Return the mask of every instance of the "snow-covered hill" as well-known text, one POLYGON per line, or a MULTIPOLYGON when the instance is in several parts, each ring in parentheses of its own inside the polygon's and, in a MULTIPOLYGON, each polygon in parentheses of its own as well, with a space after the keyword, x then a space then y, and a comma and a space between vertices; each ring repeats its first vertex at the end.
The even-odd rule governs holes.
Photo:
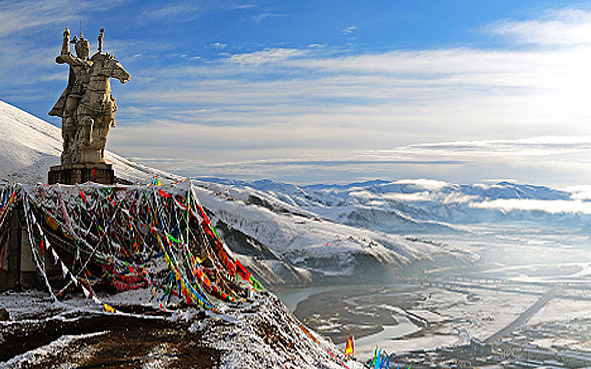
MULTIPOLYGON (((383 232, 370 224, 373 220, 347 222, 331 213, 336 209, 344 214, 355 210, 355 206, 339 207, 342 201, 347 205, 349 200, 336 192, 310 198, 299 187, 266 181, 255 182, 251 185, 236 182, 218 183, 200 181, 199 186, 199 198, 227 242, 250 269, 269 285, 286 284, 326 283, 344 281, 368 282, 383 280, 404 274, 408 267, 420 262, 425 265, 436 265, 443 261, 460 261, 473 260, 476 256, 450 246, 383 232)), ((45 182, 49 166, 58 164, 61 147, 60 129, 17 108, 0 101, 0 179, 23 183, 45 182)), ((107 151, 105 158, 113 164, 116 177, 124 181, 135 182, 159 175, 161 179, 178 180, 177 176, 132 162, 107 151)), ((415 219, 399 211, 394 213, 400 221, 400 230, 417 231, 428 229, 454 231, 452 227, 437 221, 415 219)), ((382 222, 392 222, 386 218, 382 222)), ((326 191, 318 187, 317 191, 326 191)))
MULTIPOLYGON (((49 166, 59 165, 62 146, 61 129, 0 100, 0 179, 27 184, 46 183, 49 166)), ((116 178, 124 182, 134 182, 148 178, 155 175, 175 181, 182 178, 172 174, 132 162, 105 149, 105 158, 107 162, 113 164, 116 178)))
MULTIPOLYGON (((322 217, 315 213, 277 200, 270 194, 249 188, 243 188, 206 182, 197 182, 199 191, 197 195, 206 209, 212 210, 216 228, 222 230, 224 239, 235 249, 232 244, 233 230, 237 230, 272 250, 277 259, 287 263, 302 272, 302 277, 314 282, 340 281, 373 282, 401 276, 414 264, 419 262, 434 266, 450 259, 463 262, 472 260, 477 256, 450 245, 430 242, 395 234, 391 234, 353 226, 322 217)), ((260 274, 264 273, 254 263, 263 255, 255 255, 246 262, 250 268, 260 274)), ((267 263, 273 273, 284 267, 280 264, 267 263)))

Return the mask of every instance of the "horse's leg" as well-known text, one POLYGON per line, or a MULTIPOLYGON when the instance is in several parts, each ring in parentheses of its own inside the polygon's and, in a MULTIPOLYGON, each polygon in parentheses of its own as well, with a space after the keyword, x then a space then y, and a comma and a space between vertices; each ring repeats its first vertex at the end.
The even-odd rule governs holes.
POLYGON ((97 142, 95 146, 98 151, 98 156, 99 154, 102 162, 104 162, 104 151, 106 144, 107 137, 110 129, 114 121, 114 110, 111 104, 108 109, 104 113, 101 118, 100 129, 95 136, 97 142))
POLYGON ((92 137, 94 121, 90 116, 86 116, 81 119, 80 123, 81 129, 80 139, 81 143, 84 147, 88 147, 91 146, 93 139, 92 137))
POLYGON ((66 100, 62 122, 62 127, 63 149, 61 159, 62 164, 70 164, 72 161, 72 148, 75 143, 74 142, 76 138, 76 115, 79 99, 78 99, 69 96, 66 100))
POLYGON ((100 163, 104 162, 104 161, 101 155, 101 147, 104 147, 103 135, 104 125, 103 116, 99 115, 95 117, 94 122, 92 129, 89 133, 91 136, 90 145, 85 148, 86 152, 85 155, 87 162, 92 163, 100 163))

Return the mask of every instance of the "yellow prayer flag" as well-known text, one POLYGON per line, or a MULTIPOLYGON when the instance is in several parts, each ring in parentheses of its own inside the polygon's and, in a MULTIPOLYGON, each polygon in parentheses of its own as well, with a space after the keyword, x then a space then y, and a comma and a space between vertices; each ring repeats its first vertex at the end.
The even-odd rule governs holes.
POLYGON ((352 335, 347 338, 347 340, 345 350, 344 355, 345 353, 345 357, 348 357, 353 355, 354 353, 354 339, 352 335))

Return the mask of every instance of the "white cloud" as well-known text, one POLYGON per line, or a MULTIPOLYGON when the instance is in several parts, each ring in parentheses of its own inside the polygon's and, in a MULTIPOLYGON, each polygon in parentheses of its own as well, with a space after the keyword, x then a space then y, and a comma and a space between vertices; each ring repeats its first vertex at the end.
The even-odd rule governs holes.
POLYGON ((347 27, 341 30, 341 33, 345 35, 351 35, 357 28, 357 26, 353 25, 354 26, 347 27))
POLYGON ((267 19, 268 18, 274 18, 283 17, 286 15, 282 14, 266 13, 262 13, 252 17, 252 20, 258 23, 259 22, 261 22, 267 19))
POLYGON ((464 203, 469 203, 477 198, 477 196, 469 195, 464 195, 459 193, 453 192, 454 193, 447 194, 443 200, 442 202, 445 204, 464 203))
POLYGON ((585 10, 576 8, 569 8, 565 9, 550 11, 540 19, 523 21, 509 20, 503 20, 487 27, 485 29, 493 34, 509 37, 514 42, 522 44, 553 45, 560 45, 558 46, 570 45, 591 44, 591 13, 585 10))
POLYGON ((379 196, 379 197, 387 200, 391 200, 403 202, 429 202, 434 201, 438 198, 437 194, 429 193, 431 192, 423 191, 425 192, 403 193, 390 193, 379 196))
POLYGON ((104 12, 125 2, 125 0, 104 0, 98 7, 96 1, 88 0, 56 0, 52 1, 36 0, 18 0, 16 1, 4 1, 0 2, 0 37, 8 35, 13 37, 20 32, 27 32, 34 33, 59 25, 71 23, 78 24, 78 22, 87 20, 89 12, 96 13, 104 12))
MULTIPOLYGON (((377 203, 381 203, 386 204, 390 201, 403 202, 441 202, 445 204, 469 203, 472 201, 477 199, 477 196, 467 195, 455 191, 448 193, 439 192, 442 187, 431 187, 429 184, 429 189, 425 191, 419 191, 407 193, 403 192, 396 192, 376 193, 364 190, 353 191, 349 193, 350 196, 371 201, 377 203)), ((434 186, 436 181, 421 179, 415 180, 398 180, 393 183, 399 184, 408 183, 406 184, 424 183, 422 184, 432 183, 434 186)), ((446 182, 444 186, 450 186, 446 182)))
MULTIPOLYGON (((62 24, 68 21, 71 21, 74 15, 72 10, 73 1, 50 2, 48 1, 4 1, 0 3, 0 35, 5 37, 16 32, 21 32, 25 30, 33 30, 41 27, 45 28, 50 24, 62 24)), ((81 0, 81 6, 84 8, 85 2, 81 0)))
POLYGON ((501 199, 499 200, 470 203, 470 207, 486 209, 497 209, 505 211, 517 211, 521 210, 528 211, 533 211, 538 210, 554 214, 559 213, 572 213, 591 214, 591 202, 557 200, 553 201, 537 200, 501 199))
POLYGON ((591 153, 591 136, 544 136, 524 139, 510 140, 461 141, 452 142, 427 143, 405 146, 390 150, 384 150, 375 152, 376 157, 381 157, 393 155, 399 156, 418 155, 429 155, 461 157, 470 156, 476 157, 489 156, 541 156, 558 155, 582 153, 591 153))
POLYGON ((413 179, 415 180, 408 179, 398 180, 393 183, 400 184, 409 185, 408 187, 410 188, 430 191, 435 192, 440 191, 444 188, 450 186, 450 184, 446 182, 438 180, 430 179, 413 179))
POLYGON ((564 188, 564 191, 569 192, 571 193, 571 197, 573 200, 580 201, 591 200, 591 185, 579 185, 577 186, 571 186, 564 188))
POLYGON ((187 22, 195 20, 202 16, 228 11, 239 11, 255 7, 255 5, 249 4, 236 4, 236 1, 232 0, 200 1, 190 0, 173 0, 175 1, 157 2, 152 6, 146 5, 141 18, 138 18, 137 21, 154 22, 154 21, 175 23, 180 22, 187 22))
POLYGON ((262 51, 252 52, 253 53, 236 54, 232 55, 227 62, 243 65, 251 65, 258 66, 262 64, 271 63, 281 61, 306 54, 306 50, 278 48, 269 48, 262 51))
POLYGON ((209 45, 212 47, 218 49, 225 49, 227 45, 228 44, 224 44, 217 42, 216 43, 209 45))
POLYGON ((180 22, 193 21, 203 14, 204 10, 200 2, 194 2, 184 1, 179 3, 179 2, 164 4, 160 4, 151 7, 147 7, 142 13, 142 17, 147 21, 157 21, 180 22))

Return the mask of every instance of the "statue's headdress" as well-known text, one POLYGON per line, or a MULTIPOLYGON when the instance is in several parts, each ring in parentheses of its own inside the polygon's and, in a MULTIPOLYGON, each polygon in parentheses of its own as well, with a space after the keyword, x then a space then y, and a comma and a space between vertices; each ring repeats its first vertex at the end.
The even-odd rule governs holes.
POLYGON ((101 27, 98 38, 98 48, 97 46, 98 53, 102 53, 103 45, 104 32, 104 28, 102 27, 101 27))
POLYGON ((82 32, 81 32, 79 41, 75 35, 70 42, 71 43, 75 44, 75 47, 76 53, 79 57, 82 53, 83 48, 88 51, 90 50, 90 45, 88 40, 84 38, 82 32))

